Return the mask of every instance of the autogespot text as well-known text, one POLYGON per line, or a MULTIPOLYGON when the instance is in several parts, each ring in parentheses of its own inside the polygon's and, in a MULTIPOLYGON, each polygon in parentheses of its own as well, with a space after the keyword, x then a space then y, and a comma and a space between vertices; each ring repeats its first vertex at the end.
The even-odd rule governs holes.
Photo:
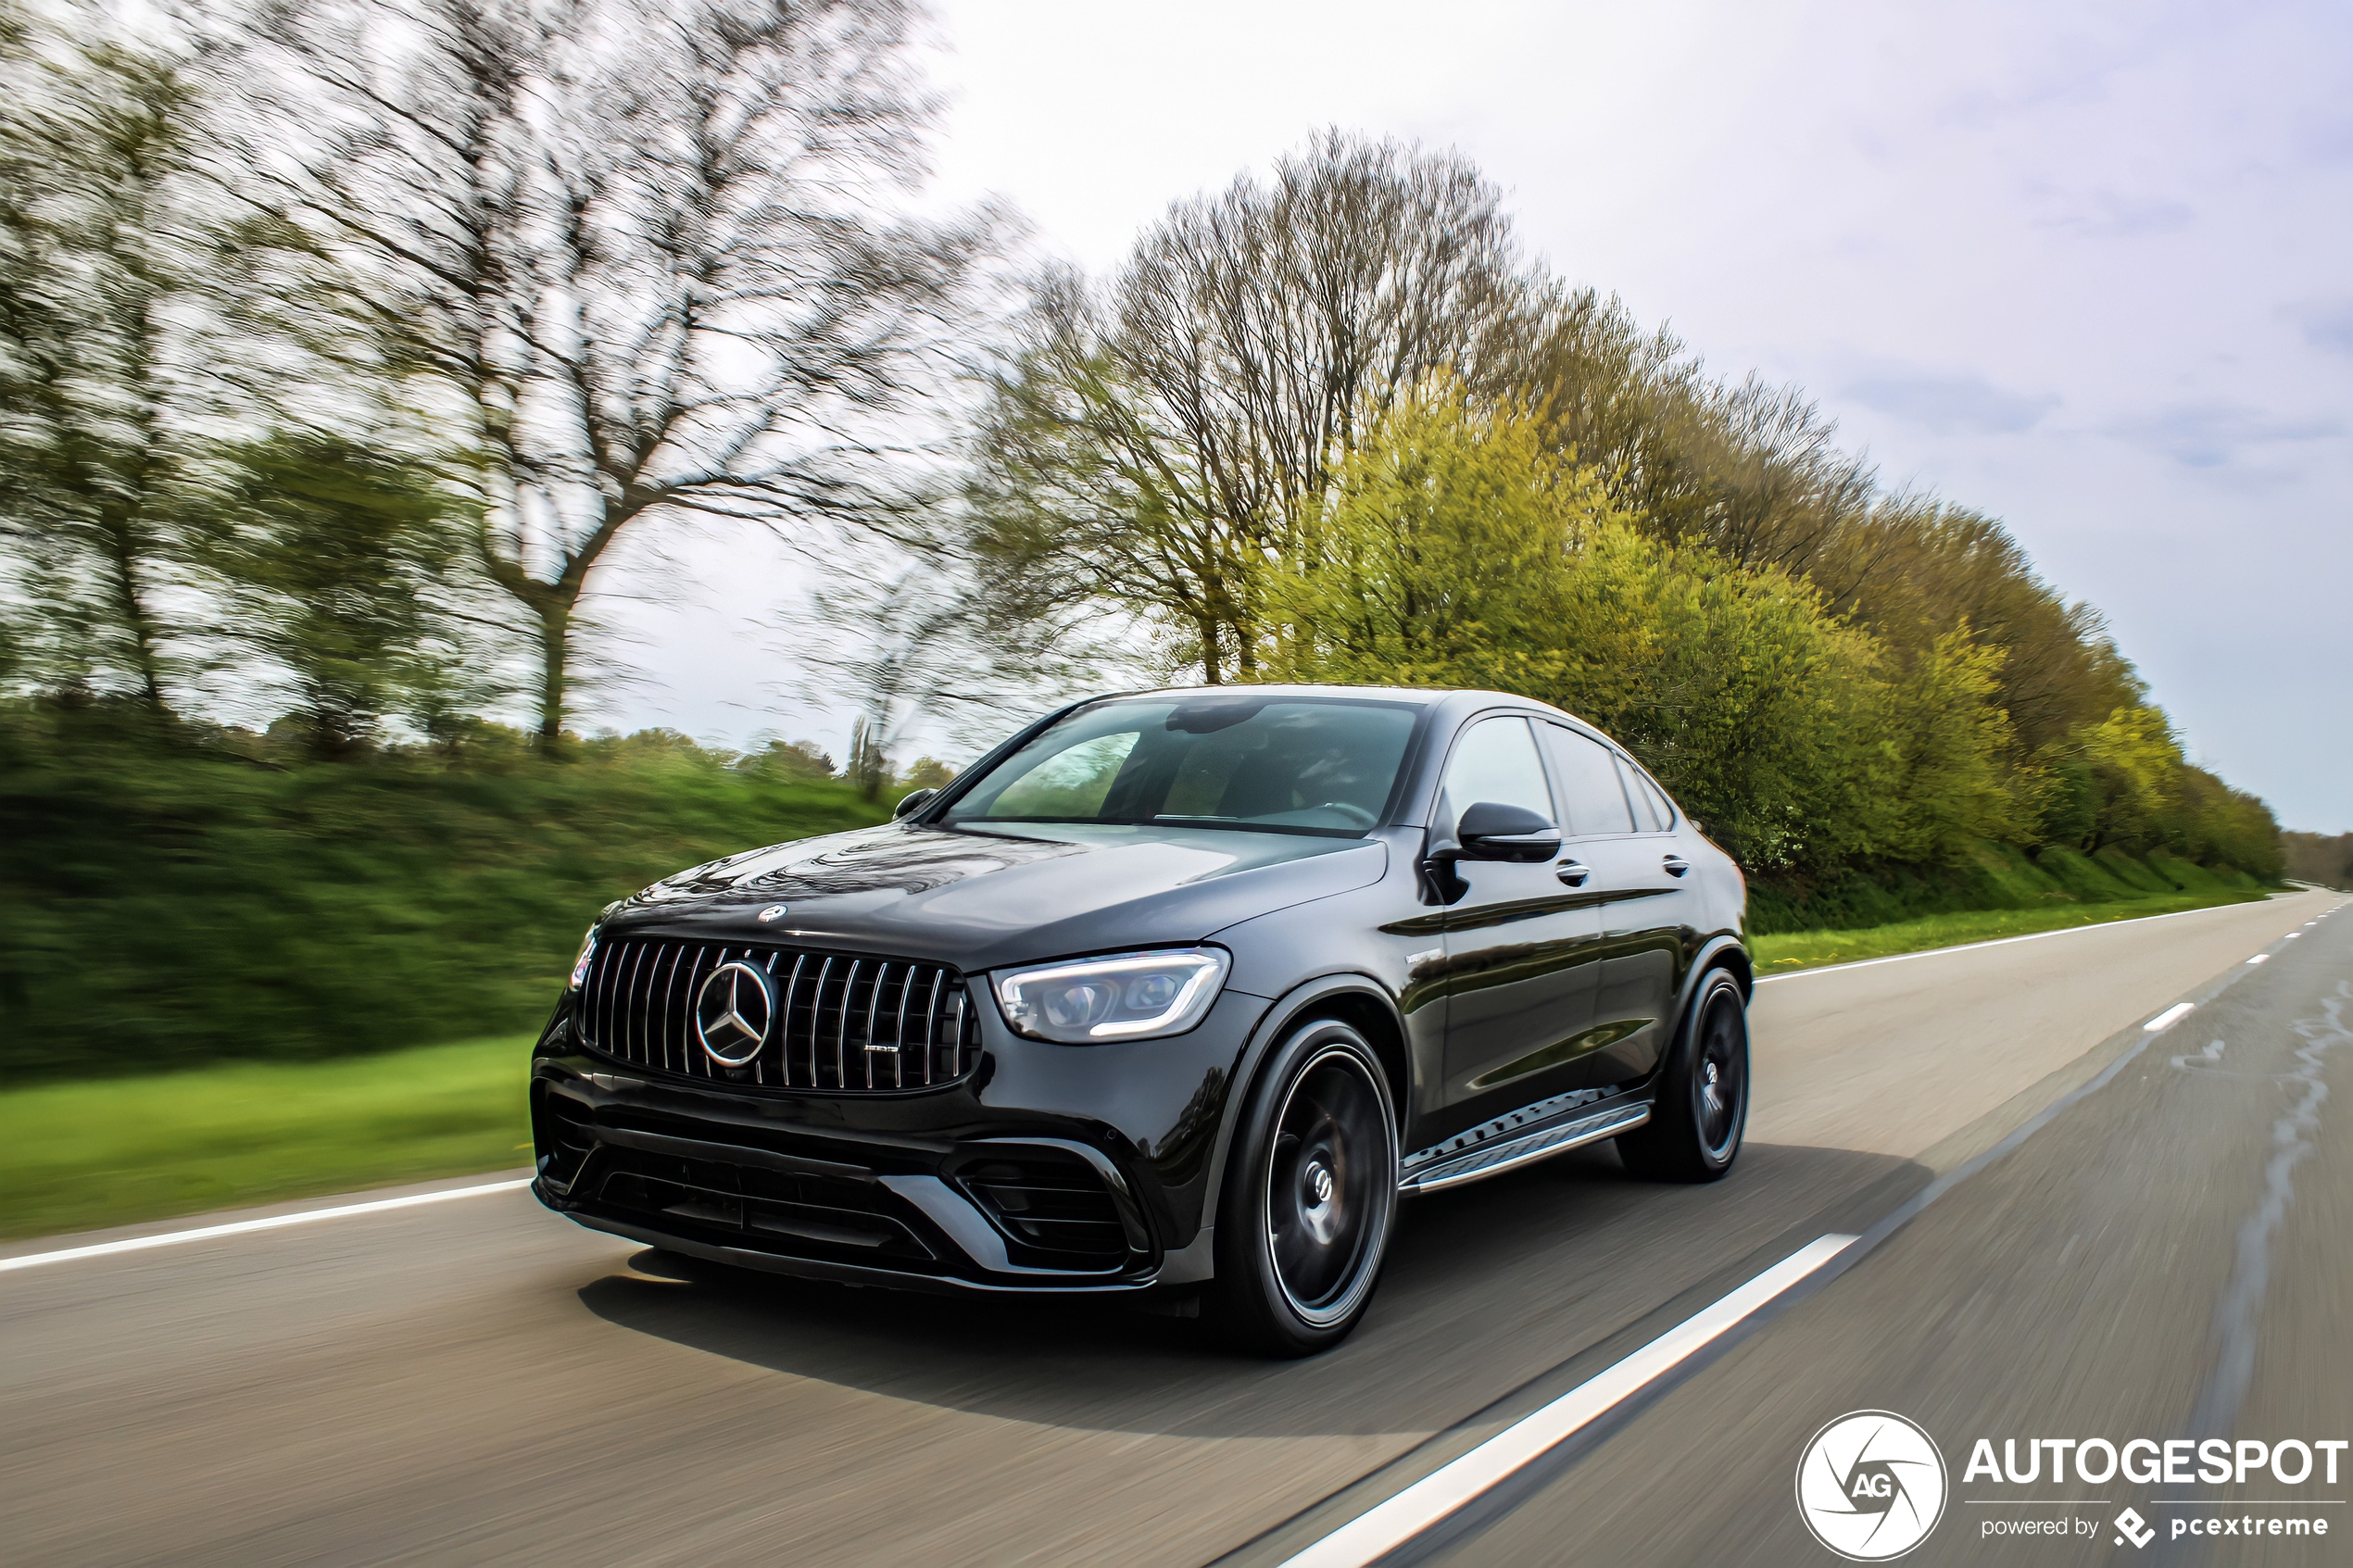
MULTIPOLYGON (((2130 1507, 2113 1520, 2075 1515, 1982 1518, 1980 1538, 2089 1537, 2109 1531, 2117 1545, 2143 1549, 2159 1537, 2324 1537, 2332 1523, 2321 1509, 2344 1499, 2317 1494, 2337 1486, 2347 1439, 2130 1439, 2120 1443, 2095 1437, 2003 1439, 1998 1459, 1994 1439, 1977 1439, 1962 1478, 1965 1488, 2067 1483, 2095 1488, 2120 1480, 2134 1486, 2189 1490, 2192 1496, 2151 1499, 2143 1504, 2167 1514, 2153 1524, 2130 1507), (2235 1499, 2200 1499, 2195 1489, 2221 1486, 2307 1489, 2309 1495, 2268 1498, 2259 1503, 2235 1499)), ((1969 1499, 1983 1507, 2041 1507, 2032 1499, 1981 1496, 1969 1499)))

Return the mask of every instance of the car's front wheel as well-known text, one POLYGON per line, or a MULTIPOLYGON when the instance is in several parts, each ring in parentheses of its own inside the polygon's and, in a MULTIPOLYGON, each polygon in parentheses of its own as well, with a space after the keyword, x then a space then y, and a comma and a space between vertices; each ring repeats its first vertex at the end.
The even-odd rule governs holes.
POLYGON ((1684 1026, 1661 1075, 1651 1122, 1617 1140, 1623 1162, 1636 1174, 1660 1180, 1706 1183, 1728 1174, 1742 1145, 1749 1096, 1749 1047, 1744 996, 1738 981, 1725 970, 1715 970, 1705 976, 1685 1016, 1684 1026))
POLYGON ((1216 1298, 1220 1319, 1242 1341, 1275 1355, 1300 1356, 1321 1350, 1343 1338, 1362 1317, 1385 1255, 1395 1210, 1398 1159, 1396 1120, 1385 1073, 1369 1045, 1354 1028, 1334 1019, 1304 1023, 1278 1047, 1259 1079, 1236 1138, 1220 1204, 1216 1298))

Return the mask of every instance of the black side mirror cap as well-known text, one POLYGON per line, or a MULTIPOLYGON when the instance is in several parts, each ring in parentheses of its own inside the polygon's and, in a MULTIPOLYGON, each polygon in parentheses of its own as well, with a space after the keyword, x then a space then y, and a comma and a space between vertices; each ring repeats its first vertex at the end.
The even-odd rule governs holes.
POLYGON ((931 801, 939 792, 935 788, 923 788, 912 792, 900 799, 895 807, 892 813, 894 820, 904 818, 931 801))
POLYGON ((1464 809, 1457 823, 1455 856, 1460 859, 1513 863, 1537 863, 1553 858, 1561 848, 1562 835, 1556 825, 1539 813, 1521 807, 1491 802, 1478 802, 1464 809))

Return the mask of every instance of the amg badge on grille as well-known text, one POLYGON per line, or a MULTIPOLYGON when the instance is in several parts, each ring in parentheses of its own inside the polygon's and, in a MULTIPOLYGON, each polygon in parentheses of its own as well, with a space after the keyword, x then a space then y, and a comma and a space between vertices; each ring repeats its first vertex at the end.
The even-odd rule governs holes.
POLYGON ((769 1035, 774 1016, 774 997, 769 975, 748 962, 736 960, 719 964, 705 980, 698 992, 695 1010, 696 1031, 705 1051, 716 1062, 731 1068, 746 1066, 755 1059, 769 1035))

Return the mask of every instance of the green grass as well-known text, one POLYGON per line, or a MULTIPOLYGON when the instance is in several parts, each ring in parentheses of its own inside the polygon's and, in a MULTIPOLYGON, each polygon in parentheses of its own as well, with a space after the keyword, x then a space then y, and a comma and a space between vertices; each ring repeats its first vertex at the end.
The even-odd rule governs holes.
POLYGON ((1858 929, 1811 931, 1754 935, 1751 943, 1760 975, 2085 925, 2110 922, 2233 903, 2259 901, 2262 893, 2223 888, 2139 897, 2120 901, 2018 909, 1984 909, 1942 914, 1858 929))
POLYGON ((530 1164, 525 1089, 531 1035, 390 1052, 326 1062, 225 1064, 149 1076, 36 1085, 0 1093, 0 1236, 49 1235, 271 1201, 530 1164))

